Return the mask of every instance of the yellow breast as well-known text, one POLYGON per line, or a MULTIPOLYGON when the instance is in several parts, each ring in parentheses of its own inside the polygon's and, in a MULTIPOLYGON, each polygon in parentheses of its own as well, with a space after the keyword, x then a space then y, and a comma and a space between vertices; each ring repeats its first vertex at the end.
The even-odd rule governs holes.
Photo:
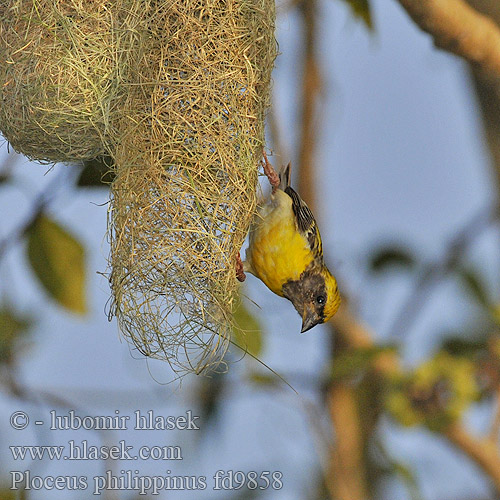
POLYGON ((282 287, 288 280, 297 280, 313 259, 307 240, 296 230, 291 198, 281 190, 277 190, 272 200, 261 209, 250 231, 250 244, 246 253, 247 269, 260 279, 276 294, 283 296, 282 287))

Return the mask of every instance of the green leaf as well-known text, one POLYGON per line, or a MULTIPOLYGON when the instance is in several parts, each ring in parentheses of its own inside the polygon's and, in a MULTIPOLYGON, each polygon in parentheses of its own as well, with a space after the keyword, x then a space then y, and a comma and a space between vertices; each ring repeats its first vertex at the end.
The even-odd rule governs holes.
POLYGON ((409 269, 413 267, 416 262, 414 256, 406 249, 395 246, 389 246, 376 251, 370 259, 370 270, 374 272, 380 272, 385 271, 389 268, 394 267, 401 267, 409 269))
POLYGON ((77 239, 55 221, 42 213, 35 221, 28 232, 27 254, 32 269, 47 293, 61 305, 74 313, 83 314, 86 312, 85 280, 86 282, 85 269, 84 249, 77 239))
POLYGON ((465 291, 482 306, 488 308, 491 306, 488 290, 486 284, 481 275, 478 271, 470 267, 459 269, 459 276, 464 286, 465 291))
POLYGON ((94 187, 109 188, 109 184, 114 180, 115 175, 113 171, 113 160, 109 157, 104 156, 83 162, 83 168, 77 181, 77 186, 82 187, 94 187))
POLYGON ((244 303, 243 300, 239 300, 233 312, 233 330, 234 340, 237 345, 254 356, 258 356, 261 352, 263 347, 262 330, 259 322, 253 314, 249 312, 244 303))
POLYGON ((354 377, 359 375, 371 366, 372 362, 382 353, 387 352, 392 352, 396 349, 392 346, 374 346, 366 348, 349 350, 334 358, 330 375, 333 380, 337 380, 341 379, 354 377))
POLYGON ((19 340, 29 329, 32 323, 32 319, 26 316, 22 316, 15 312, 13 308, 7 304, 3 304, 0 308, 0 363, 10 362, 15 356, 16 347, 19 340))
POLYGON ((352 13, 355 17, 363 21, 363 22, 369 30, 373 30, 373 22, 371 13, 371 9, 370 5, 369 0, 342 0, 349 6, 352 13))

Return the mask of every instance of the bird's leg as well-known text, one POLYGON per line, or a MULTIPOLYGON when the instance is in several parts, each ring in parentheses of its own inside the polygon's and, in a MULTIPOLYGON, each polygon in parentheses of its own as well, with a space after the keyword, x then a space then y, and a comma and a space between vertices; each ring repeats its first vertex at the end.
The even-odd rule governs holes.
POLYGON ((244 282, 246 278, 245 272, 244 272, 243 268, 243 264, 240 257, 239 252, 236 257, 236 277, 240 282, 244 282))
POLYGON ((273 165, 269 161, 266 154, 265 150, 263 150, 263 154, 264 162, 262 163, 264 172, 268 179, 272 187, 272 194, 275 193, 280 184, 280 180, 279 176, 274 169, 273 165))

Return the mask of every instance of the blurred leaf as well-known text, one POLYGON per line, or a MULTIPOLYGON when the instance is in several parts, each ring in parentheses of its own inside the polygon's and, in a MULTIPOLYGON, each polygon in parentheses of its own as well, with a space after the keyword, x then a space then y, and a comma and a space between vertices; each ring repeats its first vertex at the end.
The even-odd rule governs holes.
POLYGON ((111 157, 103 156, 83 162, 83 168, 77 181, 77 186, 82 187, 94 187, 109 188, 109 184, 114 180, 115 175, 113 171, 113 161, 111 157))
MULTIPOLYGON (((251 489, 247 487, 242 488, 237 490, 233 490, 232 494, 227 495, 223 498, 227 498, 229 500, 254 500, 258 499, 262 497, 263 490, 255 489, 251 489)), ((217 495, 212 498, 215 500, 220 500, 221 496, 217 495)), ((251 469, 256 471, 262 469, 262 467, 251 469)), ((255 481, 259 481, 258 477, 255 481)), ((263 484, 262 482, 259 484, 263 484)))
POLYGON ((460 278, 465 287, 465 289, 473 299, 475 299, 478 303, 484 307, 489 308, 491 304, 486 284, 478 271, 470 267, 458 269, 458 273, 460 278))
POLYGON ((454 422, 458 421, 466 410, 480 397, 480 389, 476 375, 477 371, 475 363, 467 357, 452 355, 445 351, 437 351, 433 357, 424 361, 411 372, 407 373, 400 381, 393 384, 386 393, 386 406, 389 412, 401 425, 409 427, 423 424, 433 431, 440 432, 454 422))
POLYGON ((394 351, 396 349, 392 346, 373 346, 365 348, 346 351, 334 358, 332 368, 330 373, 331 379, 335 380, 353 377, 359 375, 371 366, 372 362, 382 353, 394 351))
MULTIPOLYGON (((222 497, 229 500, 255 500, 261 498, 264 491, 258 488, 254 489, 251 489, 247 487, 235 488, 240 483, 233 481, 233 488, 229 488, 233 491, 229 494, 222 497)), ((262 470, 263 466, 260 466, 252 468, 253 471, 258 471, 262 470)), ((264 481, 256 477, 256 481, 261 485, 264 485, 264 481)), ((212 497, 215 500, 221 500, 221 495, 219 494, 212 497)), ((269 476, 270 482, 273 479, 269 476)), ((268 489, 272 489, 270 485, 268 489)))
POLYGON ((316 471, 313 470, 310 474, 310 484, 307 485, 307 500, 331 500, 331 496, 329 493, 326 481, 325 473, 321 467, 318 467, 316 471))
MULTIPOLYGON (((256 489, 245 488, 235 493, 232 496, 228 497, 234 500, 255 500, 262 497, 262 490, 256 489)), ((257 468, 252 470, 261 470, 261 468, 257 468)))
POLYGON ((26 494, 25 490, 12 490, 5 488, 7 489, 0 489, 0 500, 23 500, 26 498, 26 494))
POLYGON ((197 397, 200 407, 200 420, 206 425, 216 421, 220 410, 223 392, 226 386, 226 374, 224 373, 215 372, 209 377, 201 377, 199 386, 197 390, 197 397))
POLYGON ((378 467, 378 473, 391 479, 398 475, 404 485, 407 489, 409 495, 412 500, 422 500, 423 497, 417 482, 415 475, 410 467, 403 463, 393 458, 389 453, 385 445, 380 438, 376 438, 373 444, 375 453, 378 455, 377 462, 382 462, 381 466, 378 467))
POLYGON ((84 249, 77 239, 45 214, 41 214, 35 221, 28 232, 28 244, 27 249, 29 262, 38 279, 50 296, 55 299, 58 303, 73 312, 81 314, 86 313, 84 249))
POLYGON ((266 374, 255 372, 249 373, 249 380, 253 383, 257 385, 263 386, 267 386, 269 387, 277 385, 277 379, 275 375, 270 374, 266 374))
POLYGON ((455 356, 459 356, 470 357, 480 351, 485 349, 487 342, 487 338, 479 339, 468 339, 460 337, 452 337, 447 339, 443 342, 442 349, 450 354, 455 356))
POLYGON ((243 300, 240 300, 233 312, 233 331, 235 343, 244 350, 248 351, 252 356, 257 356, 261 353, 263 345, 262 332, 259 321, 257 319, 252 313, 250 313, 244 304, 243 300))
POLYGON ((0 363, 5 363, 11 361, 15 355, 16 345, 20 337, 28 331, 32 323, 32 319, 26 316, 21 316, 16 313, 11 306, 4 304, 0 307, 0 363))
POLYGON ((500 303, 496 303, 492 305, 490 309, 490 313, 491 317, 498 327, 499 326, 500 326, 500 303))
POLYGON ((422 500, 423 498, 422 494, 419 488, 415 475, 411 469, 407 466, 395 460, 392 464, 394 473, 401 478, 404 485, 405 485, 412 500, 422 500))
POLYGON ((389 268, 398 266, 405 268, 412 268, 416 262, 414 256, 406 249, 395 246, 389 246, 376 251, 370 260, 369 266, 371 271, 376 272, 380 272, 385 271, 389 268))
POLYGON ((373 30, 373 24, 370 4, 368 0, 342 0, 343 2, 348 4, 353 15, 358 18, 361 19, 369 30, 373 30))
POLYGON ((0 185, 7 183, 10 179, 10 174, 6 172, 0 172, 0 185))

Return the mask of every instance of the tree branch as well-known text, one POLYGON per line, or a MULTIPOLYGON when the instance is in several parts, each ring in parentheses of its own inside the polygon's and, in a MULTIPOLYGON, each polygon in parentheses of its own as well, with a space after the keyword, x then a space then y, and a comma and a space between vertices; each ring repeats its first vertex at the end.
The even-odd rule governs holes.
POLYGON ((412 291, 397 314, 389 329, 388 337, 392 339, 405 334, 416 319, 431 295, 432 290, 454 271, 458 269, 466 252, 482 233, 498 220, 499 214, 499 208, 497 204, 482 209, 465 224, 449 242, 441 258, 430 265, 418 278, 412 291))
MULTIPOLYGON (((361 323, 351 312, 348 305, 344 299, 338 311, 330 321, 330 323, 338 334, 342 336, 344 342, 354 349, 365 349, 374 346, 373 336, 368 327, 361 323)), ((397 353, 393 351, 388 351, 380 354, 374 362, 374 367, 377 372, 386 377, 391 377, 399 375, 402 371, 397 353)))
MULTIPOLYGON (((497 492, 500 493, 500 454, 495 440, 487 438, 478 438, 472 435, 457 422, 442 433, 451 443, 461 450, 483 470, 493 483, 497 492)), ((364 348, 374 345, 373 336, 367 327, 358 322, 354 316, 349 310, 347 305, 344 301, 337 313, 332 319, 331 323, 345 342, 355 348, 364 348)), ((373 367, 376 372, 386 377, 392 377, 401 372, 400 362, 396 353, 389 352, 381 354, 375 362, 373 367)))
POLYGON ((314 212, 315 187, 314 183, 315 179, 313 165, 315 165, 315 156, 317 128, 317 103, 320 94, 321 84, 319 65, 316 55, 317 37, 317 0, 303 0, 300 5, 303 22, 303 38, 304 42, 301 106, 300 133, 300 140, 298 156, 298 163, 300 171, 298 182, 298 191, 314 212))
POLYGON ((365 500, 369 497, 366 486, 366 482, 363 451, 364 447, 359 408, 357 404, 356 387, 350 385, 343 380, 329 384, 327 396, 327 404, 331 421, 335 430, 335 445, 331 451, 328 477, 326 479, 328 489, 335 499, 365 500))
POLYGON ((435 45, 443 49, 456 54, 488 71, 500 75, 500 27, 490 18, 481 14, 471 7, 463 0, 398 0, 410 16, 421 28, 433 37, 435 45))
POLYGON ((499 434, 500 430, 500 385, 496 391, 496 397, 495 404, 496 406, 491 427, 489 434, 489 439, 495 442, 500 438, 499 434))
POLYGON ((488 475, 495 486, 497 493, 500 493, 500 458, 498 448, 496 442, 488 438, 482 438, 473 436, 458 423, 446 430, 444 434, 447 439, 458 448, 460 449, 476 462, 488 475))
MULTIPOLYGON (((337 500, 364 500, 368 498, 365 469, 363 438, 361 426, 361 417, 357 402, 356 389, 347 385, 344 381, 330 382, 326 390, 327 409, 336 438, 334 446, 329 449, 329 453, 325 483, 331 498, 337 500)), ((318 103, 321 87, 321 79, 320 66, 317 58, 318 16, 318 0, 302 0, 299 5, 303 28, 302 81, 300 124, 300 139, 298 155, 298 190, 313 212, 316 208, 315 171, 316 163, 315 159, 318 118, 318 103)), ((331 336, 332 344, 335 333, 332 328, 331 336)))

